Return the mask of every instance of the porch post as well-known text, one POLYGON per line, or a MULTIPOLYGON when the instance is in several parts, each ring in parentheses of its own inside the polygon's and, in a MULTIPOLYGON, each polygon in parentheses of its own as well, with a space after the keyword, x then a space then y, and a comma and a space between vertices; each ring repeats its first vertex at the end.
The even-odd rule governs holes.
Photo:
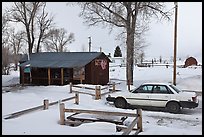
POLYGON ((64 77, 63 67, 62 69, 61 67, 61 85, 63 85, 64 77))
POLYGON ((21 71, 22 79, 22 86, 24 86, 24 67, 21 67, 21 71))
POLYGON ((48 68, 48 85, 50 85, 50 68, 48 68))

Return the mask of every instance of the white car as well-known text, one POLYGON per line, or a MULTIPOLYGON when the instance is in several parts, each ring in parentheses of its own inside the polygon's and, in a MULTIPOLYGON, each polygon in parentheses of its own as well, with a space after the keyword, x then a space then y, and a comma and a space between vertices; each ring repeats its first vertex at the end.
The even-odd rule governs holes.
POLYGON ((145 106, 156 107, 160 107, 165 108, 170 112, 174 113, 178 113, 182 108, 194 108, 198 107, 199 101, 195 92, 185 92, 179 89, 175 86, 171 84, 165 83, 144 83, 137 88, 130 91, 131 92, 126 93, 122 92, 125 94, 119 93, 110 95, 105 99, 110 102, 114 102, 115 107, 120 108, 126 108, 130 105, 131 105, 139 107, 145 106))

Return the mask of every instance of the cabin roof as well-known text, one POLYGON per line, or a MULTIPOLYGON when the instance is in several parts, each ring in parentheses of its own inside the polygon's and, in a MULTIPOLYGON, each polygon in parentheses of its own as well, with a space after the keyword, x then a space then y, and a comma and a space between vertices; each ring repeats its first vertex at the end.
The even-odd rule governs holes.
POLYGON ((108 57, 102 52, 42 52, 38 53, 31 53, 29 57, 30 59, 28 60, 28 56, 24 56, 19 62, 21 63, 20 66, 28 66, 26 65, 33 67, 46 68, 50 67, 51 68, 69 68, 80 67, 84 66, 89 63, 96 58, 102 55, 102 56, 107 57, 108 60, 110 61, 108 57))

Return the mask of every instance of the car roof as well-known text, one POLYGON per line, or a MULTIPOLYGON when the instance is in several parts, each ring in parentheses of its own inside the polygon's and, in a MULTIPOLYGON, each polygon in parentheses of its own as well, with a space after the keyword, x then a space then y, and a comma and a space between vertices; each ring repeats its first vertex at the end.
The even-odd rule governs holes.
POLYGON ((171 85, 171 83, 158 82, 147 82, 142 84, 140 85, 171 85))

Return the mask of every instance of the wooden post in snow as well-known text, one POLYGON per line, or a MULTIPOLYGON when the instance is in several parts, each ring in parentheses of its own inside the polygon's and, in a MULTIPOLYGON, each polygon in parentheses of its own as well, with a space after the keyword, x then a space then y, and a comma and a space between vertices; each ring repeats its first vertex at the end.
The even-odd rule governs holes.
POLYGON ((137 109, 138 119, 137 124, 137 128, 138 130, 139 128, 141 133, 143 131, 142 122, 142 109, 137 109))
POLYGON ((95 100, 101 99, 101 86, 95 86, 95 100))
POLYGON ((79 102, 79 93, 75 93, 75 104, 77 104, 78 106, 79 102))
POLYGON ((60 125, 65 125, 65 112, 64 111, 65 107, 64 103, 61 103, 60 106, 60 125))
POLYGON ((71 81, 70 84, 70 93, 72 93, 72 86, 73 86, 71 81))
POLYGON ((44 110, 48 109, 49 105, 49 100, 47 99, 46 98, 43 102, 43 108, 44 110))
POLYGON ((113 91, 111 92, 115 92, 116 91, 115 86, 116 85, 114 81, 113 83, 113 91))

